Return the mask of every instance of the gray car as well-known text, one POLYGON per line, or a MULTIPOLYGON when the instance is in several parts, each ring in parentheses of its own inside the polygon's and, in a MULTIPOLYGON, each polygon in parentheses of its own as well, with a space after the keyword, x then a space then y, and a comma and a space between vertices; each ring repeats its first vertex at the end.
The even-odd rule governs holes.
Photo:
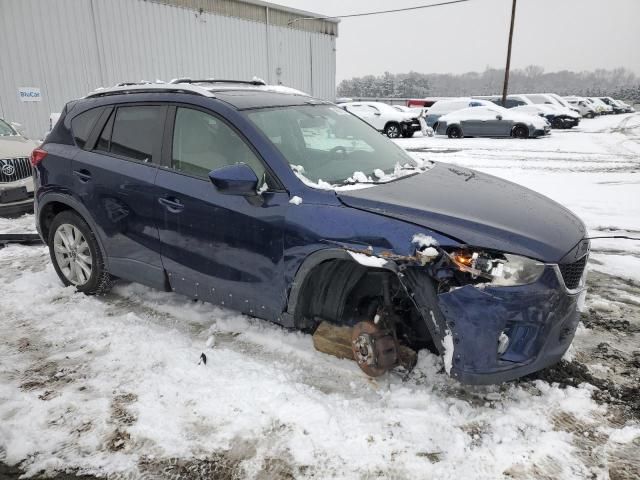
POLYGON ((7 216, 16 215, 33 210, 33 192, 32 169, 30 161, 30 155, 33 149, 37 147, 37 143, 21 135, 14 126, 0 118, 0 216, 7 216))
POLYGON ((534 138, 548 134, 550 130, 550 125, 545 119, 537 115, 532 115, 514 112, 497 105, 467 108, 450 113, 439 118, 437 123, 436 134, 446 135, 450 138, 475 137, 501 137, 534 138))

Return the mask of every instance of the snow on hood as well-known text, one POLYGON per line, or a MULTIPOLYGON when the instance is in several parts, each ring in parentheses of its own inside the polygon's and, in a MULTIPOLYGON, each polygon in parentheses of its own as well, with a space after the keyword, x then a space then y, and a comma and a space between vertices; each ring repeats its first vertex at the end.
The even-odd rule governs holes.
POLYGON ((380 169, 375 169, 369 176, 361 171, 356 171, 348 178, 344 184, 332 184, 321 179, 316 182, 305 176, 305 171, 303 165, 291 165, 291 168, 295 175, 306 185, 314 189, 340 191, 358 190, 384 184, 405 177, 428 171, 435 166, 435 162, 417 157, 412 159, 418 164, 416 166, 396 164, 393 172, 387 173, 380 169))

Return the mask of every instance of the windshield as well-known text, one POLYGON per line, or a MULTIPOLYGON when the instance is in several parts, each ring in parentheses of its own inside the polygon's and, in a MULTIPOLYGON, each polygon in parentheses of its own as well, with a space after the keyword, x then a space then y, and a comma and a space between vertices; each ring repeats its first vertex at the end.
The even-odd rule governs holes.
POLYGON ((0 119, 0 136, 13 136, 18 135, 16 131, 7 123, 4 120, 0 119))
POLYGON ((324 104, 272 108, 247 112, 248 118, 262 131, 284 156, 295 173, 308 185, 318 188, 332 188, 345 185, 385 183, 407 175, 417 173, 423 169, 432 166, 431 162, 412 158, 403 150, 360 119, 336 106, 324 104))

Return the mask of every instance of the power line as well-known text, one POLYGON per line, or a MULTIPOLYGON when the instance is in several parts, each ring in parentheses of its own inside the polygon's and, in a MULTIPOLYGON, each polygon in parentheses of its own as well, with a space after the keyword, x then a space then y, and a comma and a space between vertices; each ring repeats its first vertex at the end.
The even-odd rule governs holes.
POLYGON ((321 17, 306 17, 296 18, 288 22, 288 26, 300 20, 318 20, 337 19, 357 17, 367 16, 391 13, 402 12, 435 7, 472 1, 470 0, 452 0, 434 4, 422 5, 397 9, 385 10, 381 11, 365 12, 353 14, 321 17))

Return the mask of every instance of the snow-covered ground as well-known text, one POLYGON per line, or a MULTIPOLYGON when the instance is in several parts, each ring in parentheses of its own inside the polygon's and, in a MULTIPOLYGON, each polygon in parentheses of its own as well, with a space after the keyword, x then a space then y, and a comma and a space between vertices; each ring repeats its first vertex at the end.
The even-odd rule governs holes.
MULTIPOLYGON (((640 411, 638 407, 640 354, 640 241, 594 240, 586 313, 566 362, 533 378, 500 386, 477 388, 464 387, 446 377, 441 359, 421 351, 417 368, 405 378, 395 373, 376 379, 366 378, 354 363, 314 351, 311 337, 215 307, 133 284, 121 284, 106 298, 86 297, 60 285, 44 247, 11 246, 0 250, 0 339, 0 464, 15 466, 28 475, 65 471, 102 476, 164 478, 432 478, 443 479, 554 478, 640 478, 640 411), (198 365, 203 350, 209 361, 198 365)), ((584 120, 580 127, 537 140, 416 138, 397 141, 414 155, 471 167, 520 183, 550 196, 582 216, 592 235, 640 235, 640 114, 584 120)), ((13 220, 0 219, 0 233, 33 230, 32 215, 13 220)))

